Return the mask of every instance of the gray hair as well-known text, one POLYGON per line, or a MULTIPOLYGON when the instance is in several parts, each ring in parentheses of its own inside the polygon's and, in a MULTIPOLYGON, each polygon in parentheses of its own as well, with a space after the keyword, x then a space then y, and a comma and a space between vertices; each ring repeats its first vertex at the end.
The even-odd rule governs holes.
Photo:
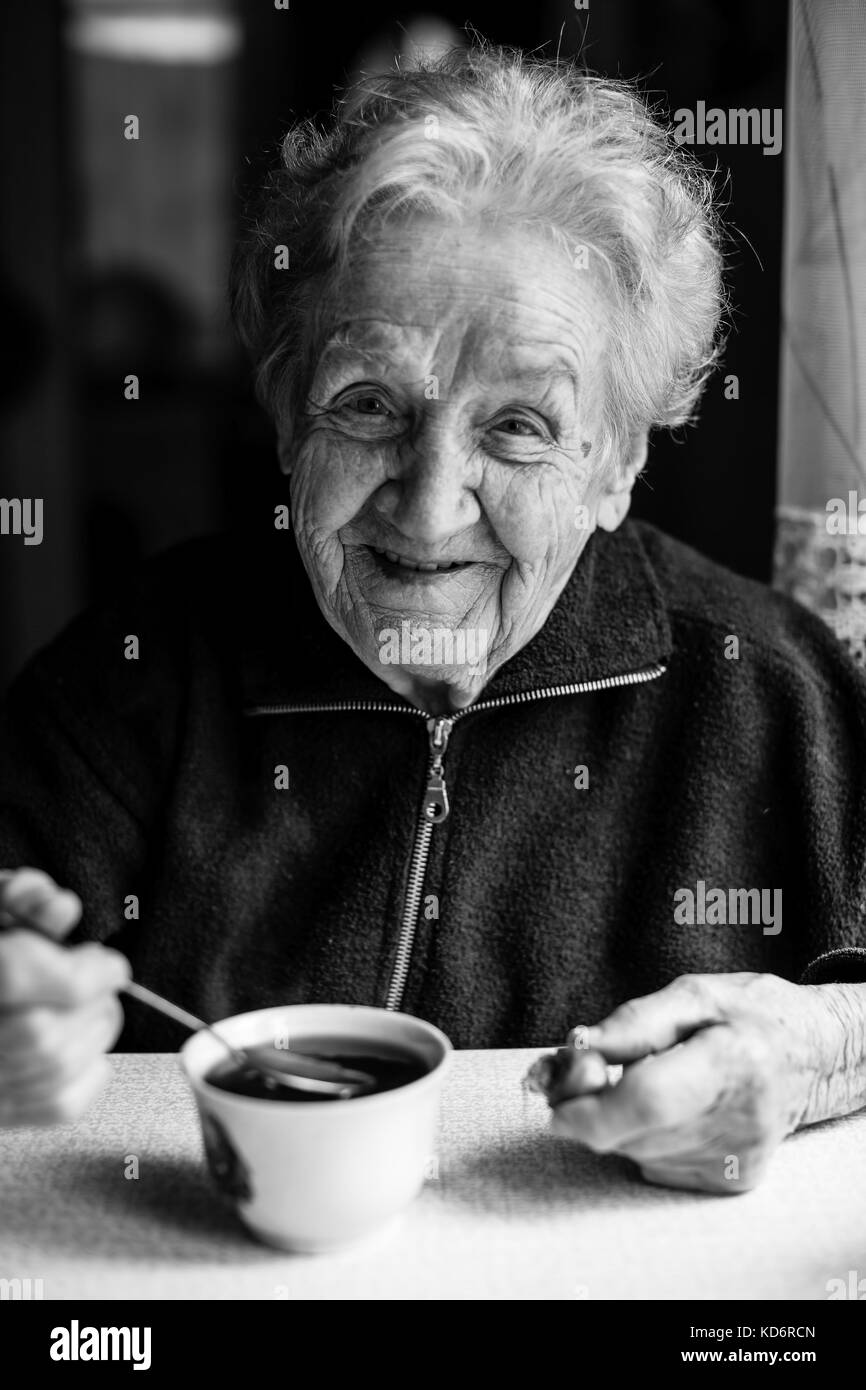
POLYGON ((538 229, 570 253, 575 275, 594 265, 603 277, 613 318, 609 339, 605 433, 618 456, 632 433, 655 427, 674 427, 692 420, 702 390, 720 352, 719 328, 723 307, 721 238, 710 178, 630 83, 585 74, 576 64, 530 58, 517 51, 483 45, 430 61, 417 68, 362 79, 336 106, 332 121, 324 132, 308 121, 291 128, 282 143, 280 164, 266 178, 233 257, 230 287, 233 321, 254 362, 258 398, 283 426, 301 409, 315 362, 315 345, 329 296, 359 241, 373 239, 389 219, 419 213, 458 220, 473 216, 538 229), (283 246, 283 269, 275 265, 275 248, 283 246))

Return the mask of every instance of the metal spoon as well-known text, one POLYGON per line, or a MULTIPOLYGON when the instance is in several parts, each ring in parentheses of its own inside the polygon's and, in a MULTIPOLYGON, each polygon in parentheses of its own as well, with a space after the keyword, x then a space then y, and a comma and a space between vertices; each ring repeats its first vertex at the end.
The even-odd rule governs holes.
MULTIPOLYGON (((280 1087, 305 1091, 339 1099, 351 1098, 375 1088, 375 1079, 367 1073, 347 1068, 332 1060, 292 1051, 262 1046, 240 1048, 230 1043, 215 1027, 138 983, 130 980, 122 989, 128 996, 174 1020, 191 1031, 208 1031, 229 1052, 239 1066, 258 1072, 272 1090, 280 1087)), ((57 939, 6 907, 0 914, 0 928, 16 927, 31 931, 58 944, 57 939)))
POLYGON ((376 1087, 375 1079, 367 1073, 348 1068, 330 1059, 264 1045, 240 1048, 230 1043, 215 1027, 143 986, 131 981, 124 988, 123 992, 193 1031, 206 1030, 222 1044, 240 1066, 258 1072, 272 1089, 280 1086, 295 1090, 303 1090, 336 1098, 350 1098, 376 1087))

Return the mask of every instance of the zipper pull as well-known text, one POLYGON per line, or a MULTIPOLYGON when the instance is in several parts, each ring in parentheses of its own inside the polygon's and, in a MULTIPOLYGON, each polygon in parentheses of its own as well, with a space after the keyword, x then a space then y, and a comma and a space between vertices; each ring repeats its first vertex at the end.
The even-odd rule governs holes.
POLYGON ((440 823, 448 817, 450 808, 444 774, 443 761, 454 720, 442 717, 428 718, 427 725, 431 755, 431 761, 423 808, 423 817, 434 824, 440 823))

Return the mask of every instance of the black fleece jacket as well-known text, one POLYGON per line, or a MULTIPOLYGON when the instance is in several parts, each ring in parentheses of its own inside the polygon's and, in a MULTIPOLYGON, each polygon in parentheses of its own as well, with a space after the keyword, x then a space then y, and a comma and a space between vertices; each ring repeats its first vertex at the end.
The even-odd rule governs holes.
MULTIPOLYGON (((718 567, 648 526, 626 523, 615 535, 595 534, 541 633, 495 674, 475 708, 454 722, 444 763, 451 814, 431 829, 423 883, 412 866, 430 754, 425 719, 363 666, 320 615, 290 535, 277 531, 252 550, 226 538, 190 543, 151 563, 111 605, 84 615, 31 663, 10 691, 0 732, 0 865, 39 865, 82 896, 86 914, 77 936, 105 941, 129 954, 137 979, 209 1019, 279 1003, 328 1000, 384 1006, 393 986, 408 892, 415 886, 420 907, 400 1006, 441 1026, 458 1047, 547 1046, 577 1022, 595 1022, 622 1000, 658 989, 682 972, 765 971, 808 982, 866 978, 866 678, 822 623, 791 602, 718 567), (717 924, 678 922, 675 893, 715 888, 782 890, 781 930, 771 935, 759 921, 717 924), (573 694, 557 688, 593 682, 602 687, 573 694), (339 701, 380 708, 323 708, 339 701), (607 683, 637 672, 639 683, 607 683)), ((175 1025, 129 1002, 121 1050, 173 1050, 183 1037, 175 1025)))

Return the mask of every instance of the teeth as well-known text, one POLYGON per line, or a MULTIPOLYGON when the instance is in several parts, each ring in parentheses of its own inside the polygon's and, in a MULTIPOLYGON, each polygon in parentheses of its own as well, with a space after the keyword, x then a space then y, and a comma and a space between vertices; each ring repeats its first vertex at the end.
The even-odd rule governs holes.
POLYGON ((444 571, 453 568, 455 562, 446 562, 440 565, 433 561, 427 562, 414 562, 402 557, 395 552, 387 550, 376 550, 380 554, 384 554, 388 560, 410 570, 428 572, 444 571))

